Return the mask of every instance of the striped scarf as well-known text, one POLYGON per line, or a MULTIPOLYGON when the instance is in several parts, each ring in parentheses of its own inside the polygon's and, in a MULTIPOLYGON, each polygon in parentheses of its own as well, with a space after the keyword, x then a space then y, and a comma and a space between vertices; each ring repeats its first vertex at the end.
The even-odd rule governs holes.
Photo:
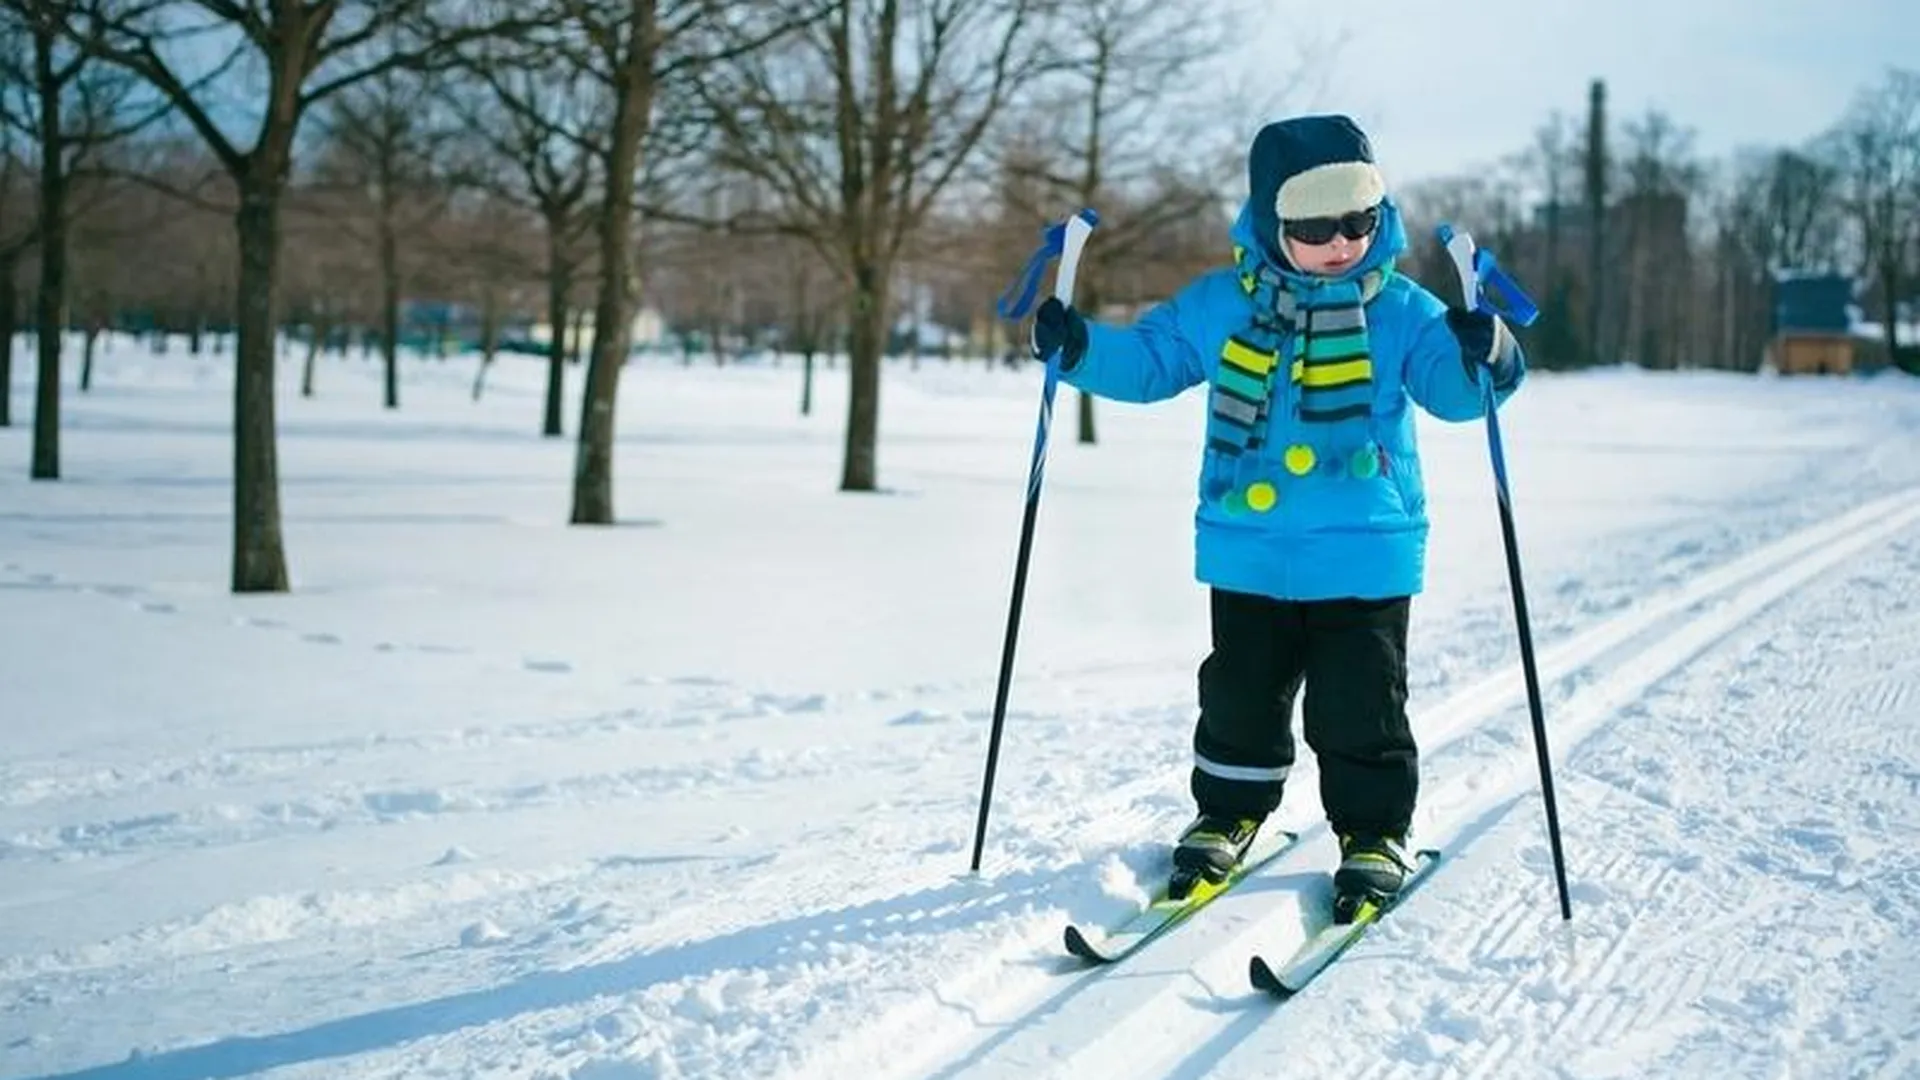
POLYGON ((1272 402, 1274 377, 1282 345, 1291 336, 1292 348, 1288 370, 1298 419, 1309 424, 1338 425, 1343 429, 1330 442, 1363 446, 1370 434, 1373 381, 1364 305, 1380 292, 1392 262, 1352 280, 1328 279, 1281 271, 1237 244, 1234 251, 1241 285, 1253 302, 1255 313, 1249 326, 1228 336, 1211 392, 1207 447, 1233 456, 1261 448, 1272 402))

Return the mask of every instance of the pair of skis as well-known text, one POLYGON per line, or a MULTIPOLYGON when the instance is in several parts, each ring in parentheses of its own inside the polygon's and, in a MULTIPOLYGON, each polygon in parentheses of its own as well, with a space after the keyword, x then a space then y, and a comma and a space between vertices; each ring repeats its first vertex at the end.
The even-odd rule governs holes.
MULTIPOLYGON (((1101 934, 1092 935, 1071 923, 1064 930, 1064 944, 1069 953, 1095 965, 1119 963, 1169 932, 1293 846, 1298 834, 1282 831, 1259 839, 1231 874, 1221 882, 1171 880, 1157 892, 1149 904, 1131 918, 1101 934)), ((1402 887, 1391 901, 1362 900, 1346 921, 1331 921, 1313 934, 1289 956, 1276 963, 1257 953, 1249 959, 1249 977, 1254 986, 1282 999, 1298 992, 1367 934, 1368 930, 1424 880, 1441 855, 1437 850, 1427 849, 1416 852, 1415 863, 1402 887)))

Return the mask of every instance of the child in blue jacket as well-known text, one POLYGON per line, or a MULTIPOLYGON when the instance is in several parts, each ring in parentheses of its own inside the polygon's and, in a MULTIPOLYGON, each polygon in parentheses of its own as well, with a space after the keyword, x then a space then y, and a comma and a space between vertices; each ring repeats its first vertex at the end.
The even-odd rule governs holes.
POLYGON ((1450 422, 1482 417, 1485 378, 1503 401, 1524 378, 1525 358, 1495 316, 1449 307, 1393 267, 1407 240, 1364 133, 1347 116, 1300 116, 1265 126, 1251 144, 1248 167, 1250 194, 1231 229, 1236 266, 1204 274, 1128 327, 1093 324, 1055 299, 1036 311, 1032 340, 1039 356, 1060 349, 1063 381, 1096 395, 1131 402, 1161 401, 1206 382, 1210 402, 1196 513, 1196 578, 1211 588, 1211 651, 1200 667, 1191 790, 1199 811, 1173 853, 1176 869, 1218 880, 1234 868, 1279 800, 1294 756, 1292 701, 1304 685, 1304 735, 1319 764, 1321 802, 1343 853, 1334 884, 1341 897, 1394 895, 1411 867, 1406 840, 1418 792, 1417 749, 1406 715, 1409 599, 1421 589, 1428 526, 1412 404, 1450 422))

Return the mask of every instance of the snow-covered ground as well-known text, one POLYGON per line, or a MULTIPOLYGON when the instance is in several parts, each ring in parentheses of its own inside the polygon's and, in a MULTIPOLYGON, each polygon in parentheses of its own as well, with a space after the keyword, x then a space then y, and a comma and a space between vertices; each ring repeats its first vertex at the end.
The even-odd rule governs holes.
POLYGON ((68 392, 63 482, 29 483, 30 365, 16 365, 15 427, 1 432, 0 616, 0 1077, 635 1077, 1920 1076, 1920 379, 1825 381, 1627 372, 1536 376, 1503 414, 1572 884, 1573 923, 1559 920, 1482 426, 1425 425, 1434 530, 1429 591, 1414 607, 1413 707, 1425 750, 1419 839, 1450 853, 1432 880, 1300 998, 1279 1005, 1249 988, 1247 956, 1284 950, 1321 917, 1332 853, 1305 766, 1274 824, 1305 830, 1301 847, 1122 968, 1087 972, 1062 957, 1062 924, 1119 920, 1139 902, 1188 813, 1185 770, 1206 596, 1190 579, 1191 492, 1202 405, 1198 394, 1153 409, 1101 406, 1102 445, 1076 446, 1065 396, 1043 504, 983 873, 967 873, 1035 406, 1034 375, 933 362, 886 376, 880 495, 837 494, 845 371, 823 372, 816 415, 800 417, 798 367, 633 367, 623 389, 616 529, 566 528, 572 442, 538 439, 540 365, 509 357, 473 405, 470 361, 411 363, 399 413, 381 411, 375 364, 327 358, 316 400, 298 398, 292 361, 279 399, 290 596, 228 594, 230 376, 227 361, 116 342, 90 395, 68 392))

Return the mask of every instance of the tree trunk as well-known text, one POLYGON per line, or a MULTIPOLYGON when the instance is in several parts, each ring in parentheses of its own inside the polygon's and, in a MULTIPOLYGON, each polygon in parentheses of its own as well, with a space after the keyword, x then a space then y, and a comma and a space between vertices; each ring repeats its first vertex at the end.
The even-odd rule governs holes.
POLYGON ((548 286, 548 321, 552 331, 549 354, 545 409, 542 430, 543 437, 558 437, 563 435, 562 415, 566 364, 568 359, 570 331, 568 301, 572 286, 572 267, 565 251, 565 226, 563 220, 550 216, 547 223, 549 255, 548 286))
POLYGON ((82 392, 90 392, 97 344, 102 331, 102 324, 97 319, 89 321, 85 332, 83 351, 83 362, 79 387, 82 392))
POLYGON ((398 377, 398 356, 400 325, 399 315, 401 284, 396 232, 390 183, 383 183, 382 202, 378 226, 379 261, 381 278, 384 373, 384 408, 392 410, 399 408, 398 377))
POLYGON ((60 103, 63 96, 53 68, 53 35, 49 29, 35 32, 36 83, 39 89, 41 152, 39 215, 40 278, 36 307, 38 367, 35 419, 32 445, 31 478, 39 481, 60 478, 59 456, 61 356, 67 271, 66 178, 60 103))
POLYGON ((841 491, 868 492, 877 490, 877 437, 881 367, 884 349, 887 311, 886 273, 877 267, 869 265, 856 268, 849 332, 850 367, 848 416, 841 491))
POLYGON ((301 384, 301 397, 310 398, 315 395, 315 379, 317 358, 331 330, 324 306, 316 308, 315 315, 309 326, 310 338, 306 355, 304 360, 301 384))
POLYGON ((1585 187, 1589 228, 1588 245, 1589 279, 1587 321, 1590 363, 1600 364, 1606 356, 1603 346, 1605 288, 1605 232, 1607 195, 1605 134, 1606 130, 1604 82, 1595 79, 1590 85, 1590 97, 1585 187))
POLYGON ((1888 363, 1897 366, 1900 356, 1898 342, 1898 304, 1900 277, 1897 265, 1898 252, 1890 248, 1883 254, 1882 281, 1883 331, 1888 363))
POLYGON ((288 591, 289 584, 283 545, 277 474, 276 428, 274 402, 277 252, 280 244, 280 170, 255 166, 256 171, 266 175, 242 177, 241 203, 236 216, 239 256, 234 434, 234 516, 232 590, 237 593, 288 591))
MULTIPOLYGON (((1077 397, 1078 429, 1077 442, 1084 445, 1093 445, 1097 443, 1097 435, 1094 396, 1083 391, 1076 391, 1077 397)), ((1077 305, 1081 311, 1091 313, 1099 310, 1100 301, 1092 281, 1077 285, 1082 298, 1077 305)), ((1090 199, 1082 205, 1094 205, 1090 199)))
POLYGON ((1078 443, 1088 445, 1097 444, 1096 420, 1094 404, 1095 400, 1094 396, 1084 391, 1076 391, 1078 398, 1078 443))
POLYGON ((481 361, 478 367, 472 393, 473 401, 478 402, 482 399, 486 374, 495 361, 498 350, 499 328, 499 302, 497 286, 490 280, 483 286, 481 320, 481 361))
POLYGON ((18 292, 16 282, 17 250, 0 259, 0 428, 12 427, 11 405, 13 372, 13 350, 18 333, 18 292))
POLYGON ((815 355, 815 347, 809 342, 803 349, 803 384, 800 411, 803 416, 811 416, 812 408, 815 355))
POLYGON ((653 99, 653 51, 656 33, 653 5, 635 0, 627 32, 626 53, 619 75, 612 131, 606 162, 606 197, 598 223, 601 281, 594 316, 594 334, 583 399, 571 517, 571 524, 612 525, 615 520, 613 497, 613 448, 616 434, 615 413, 620 376, 629 351, 631 338, 633 199, 641 143, 650 125, 653 99))

